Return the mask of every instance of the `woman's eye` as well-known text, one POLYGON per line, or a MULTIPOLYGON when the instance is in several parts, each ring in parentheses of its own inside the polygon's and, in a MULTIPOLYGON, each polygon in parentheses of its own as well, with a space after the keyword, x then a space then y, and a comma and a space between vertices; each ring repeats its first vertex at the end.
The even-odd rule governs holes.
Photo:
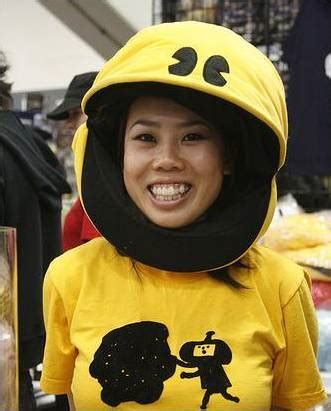
POLYGON ((156 141, 154 136, 153 136, 149 134, 142 134, 137 136, 133 139, 145 142, 154 142, 156 141))
POLYGON ((206 139, 206 137, 200 134, 192 133, 188 134, 183 138, 183 141, 197 141, 206 139))

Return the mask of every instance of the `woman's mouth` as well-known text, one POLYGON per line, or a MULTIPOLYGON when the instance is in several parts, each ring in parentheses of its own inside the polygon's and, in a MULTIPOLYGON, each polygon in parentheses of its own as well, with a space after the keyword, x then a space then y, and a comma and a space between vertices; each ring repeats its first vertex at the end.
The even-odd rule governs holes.
POLYGON ((190 184, 184 183, 170 183, 166 184, 155 184, 148 186, 149 191, 156 200, 161 201, 173 201, 178 200, 185 196, 192 187, 190 184))

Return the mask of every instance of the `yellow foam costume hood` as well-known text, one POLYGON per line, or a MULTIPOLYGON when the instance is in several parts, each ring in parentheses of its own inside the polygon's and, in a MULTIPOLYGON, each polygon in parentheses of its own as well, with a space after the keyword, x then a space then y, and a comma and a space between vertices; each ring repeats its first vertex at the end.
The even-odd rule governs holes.
MULTIPOLYGON (((276 202, 275 173, 284 164, 287 135, 287 116, 283 84, 274 66, 260 51, 229 29, 211 24, 196 22, 178 22, 161 24, 144 29, 131 38, 123 48, 103 66, 90 90, 85 95, 82 106, 89 118, 87 124, 80 127, 74 139, 75 163, 79 190, 83 204, 89 216, 101 233, 123 252, 133 258, 158 268, 181 271, 195 271, 219 268, 230 264, 239 259, 264 232, 270 223, 276 202), (167 230, 151 225, 125 205, 125 195, 119 192, 121 175, 114 165, 108 166, 107 150, 100 141, 93 120, 100 106, 108 101, 111 108, 109 114, 119 115, 114 108, 128 90, 138 90, 142 84, 145 88, 139 93, 152 94, 154 89, 165 87, 176 95, 176 90, 185 88, 211 97, 214 102, 227 102, 249 116, 247 124, 255 123, 259 127, 248 128, 248 144, 252 143, 253 164, 264 163, 251 179, 264 182, 253 184, 241 200, 221 211, 222 216, 210 223, 210 228, 194 226, 183 230, 167 230), (166 261, 159 256, 163 252, 151 251, 138 245, 144 238, 169 251, 166 261), (217 256, 222 248, 226 248, 224 255, 217 256), (245 220, 247 228, 242 227, 245 220), (200 257, 193 257, 194 252, 200 257)), ((115 138, 110 132, 109 139, 115 138)))

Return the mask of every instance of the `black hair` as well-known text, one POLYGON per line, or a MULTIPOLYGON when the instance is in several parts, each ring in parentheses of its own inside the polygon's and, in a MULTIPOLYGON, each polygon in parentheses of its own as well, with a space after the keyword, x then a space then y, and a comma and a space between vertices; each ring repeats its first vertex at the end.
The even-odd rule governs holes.
MULTIPOLYGON (((190 109, 209 122, 217 129, 221 131, 224 140, 225 156, 231 171, 230 176, 225 176, 221 192, 219 197, 209 211, 219 207, 225 207, 236 198, 240 198, 244 192, 260 184, 262 180, 269 179, 277 170, 279 155, 279 151, 277 138, 269 127, 249 113, 237 106, 214 96, 191 89, 159 83, 137 83, 133 86, 121 84, 109 87, 97 93, 89 101, 86 110, 88 117, 88 128, 93 127, 94 133, 108 152, 112 160, 122 171, 124 152, 124 137, 127 118, 130 107, 135 99, 145 95, 168 98, 190 109)), ((208 271, 213 278, 220 280, 236 288, 246 288, 232 278, 227 267, 219 269, 208 271)), ((237 266, 251 268, 241 261, 233 264, 237 266)))

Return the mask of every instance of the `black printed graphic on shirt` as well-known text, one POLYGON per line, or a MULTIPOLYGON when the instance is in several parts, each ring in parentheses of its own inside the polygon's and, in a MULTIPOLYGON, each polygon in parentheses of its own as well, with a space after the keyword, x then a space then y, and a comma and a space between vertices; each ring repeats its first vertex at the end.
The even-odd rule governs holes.
POLYGON ((177 360, 177 364, 183 367, 190 368, 197 368, 197 371, 191 372, 181 372, 181 378, 191 378, 200 377, 201 388, 206 390, 203 397, 200 407, 202 409, 206 409, 211 395, 218 393, 222 395, 224 399, 238 403, 241 399, 226 392, 232 385, 223 368, 222 365, 231 363, 232 357, 232 353, 230 348, 224 341, 211 338, 216 333, 210 330, 203 341, 193 341, 185 343, 181 348, 179 353, 181 359, 177 360))
POLYGON ((198 368, 193 372, 181 372, 181 379, 188 378, 200 377, 201 387, 205 391, 200 408, 206 409, 211 395, 219 392, 225 400, 239 402, 239 398, 228 393, 227 389, 232 386, 222 366, 231 362, 232 353, 228 345, 222 340, 212 339, 213 331, 207 332, 204 341, 193 341, 184 343, 180 350, 180 360, 172 355, 167 340, 169 333, 165 324, 149 321, 129 324, 113 330, 104 336, 91 364, 89 370, 92 377, 96 378, 102 387, 101 394, 101 400, 108 405, 115 407, 123 402, 132 401, 142 404, 149 404, 158 400, 162 394, 165 380, 169 379, 175 373, 176 365, 187 368, 198 368))
POLYGON ((163 390, 163 382, 174 374, 176 367, 176 357, 171 354, 167 339, 169 334, 166 326, 160 323, 149 321, 133 323, 111 331, 104 337, 100 346, 95 354, 94 359, 90 366, 90 373, 92 377, 97 378, 102 387, 101 396, 102 401, 111 406, 116 406, 123 402, 134 401, 140 404, 152 403, 158 400, 163 390))

